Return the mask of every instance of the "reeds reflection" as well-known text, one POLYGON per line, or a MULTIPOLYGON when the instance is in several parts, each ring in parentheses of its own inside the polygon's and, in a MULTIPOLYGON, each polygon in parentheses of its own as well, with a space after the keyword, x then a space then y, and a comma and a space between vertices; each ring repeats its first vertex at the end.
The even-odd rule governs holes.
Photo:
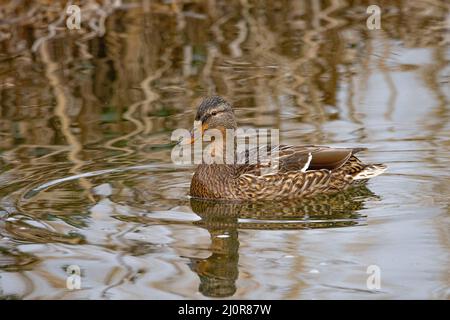
MULTIPOLYGON (((145 152, 145 146, 160 143, 161 134, 175 128, 191 126, 191 118, 184 116, 194 111, 189 107, 198 96, 214 93, 221 94, 239 106, 247 106, 251 108, 240 111, 241 115, 255 115, 254 123, 260 126, 284 127, 279 118, 285 113, 294 114, 301 122, 313 124, 316 134, 307 142, 320 142, 322 124, 328 120, 339 119, 341 112, 336 108, 338 88, 344 85, 355 90, 357 64, 362 67, 362 90, 372 71, 368 66, 373 59, 383 61, 383 55, 389 54, 389 42, 399 39, 410 47, 423 47, 436 44, 435 53, 441 69, 444 65, 445 29, 448 7, 444 1, 415 1, 407 3, 382 1, 383 15, 383 33, 370 33, 365 24, 367 1, 348 2, 342 1, 249 1, 175 2, 171 5, 148 1, 125 3, 104 0, 101 6, 93 0, 80 1, 86 25, 74 33, 64 27, 64 5, 59 2, 42 6, 38 1, 29 7, 16 2, 1 5, 7 23, 0 24, 2 33, 2 53, 0 59, 0 128, 2 135, 0 147, 8 152, 11 162, 15 159, 25 163, 29 153, 54 158, 64 157, 73 163, 73 171, 77 173, 88 161, 107 157, 110 163, 160 156, 145 152), (100 152, 97 144, 101 144, 107 149, 100 152), (54 21, 51 27, 43 21, 54 21), (10 28, 10 23, 15 23, 17 28, 10 28)), ((380 68, 387 71, 397 68, 405 70, 415 66, 392 60, 388 64, 380 61, 380 68)), ((430 74, 427 80, 438 95, 438 74, 430 74)), ((349 101, 350 115, 357 124, 358 116, 353 109, 355 102, 349 101)))

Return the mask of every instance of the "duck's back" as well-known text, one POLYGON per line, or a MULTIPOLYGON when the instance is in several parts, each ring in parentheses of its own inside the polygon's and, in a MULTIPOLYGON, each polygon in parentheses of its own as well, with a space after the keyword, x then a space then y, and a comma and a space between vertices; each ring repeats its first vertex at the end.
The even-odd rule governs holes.
POLYGON ((355 181, 365 180, 383 172, 387 168, 382 164, 368 165, 362 163, 354 154, 362 149, 333 148, 318 146, 279 146, 271 149, 274 153, 270 154, 268 158, 259 156, 258 150, 249 150, 237 156, 238 164, 233 165, 215 164, 209 165, 203 164, 198 167, 192 179, 190 195, 199 198, 218 199, 247 200, 295 199, 322 194, 334 193, 344 190, 355 181))

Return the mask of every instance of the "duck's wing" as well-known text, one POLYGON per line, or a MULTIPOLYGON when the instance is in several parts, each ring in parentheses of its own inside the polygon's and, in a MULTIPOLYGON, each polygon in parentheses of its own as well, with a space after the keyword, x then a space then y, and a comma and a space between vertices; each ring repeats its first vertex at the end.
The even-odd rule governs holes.
POLYGON ((336 170, 343 166, 350 158, 354 154, 362 150, 361 148, 338 148, 322 146, 281 146, 279 160, 280 161, 279 168, 283 171, 294 171, 299 170, 304 172, 308 170, 321 170, 319 169, 336 170))
POLYGON ((312 170, 319 170, 323 169, 332 170, 336 170, 345 164, 351 157, 355 153, 364 149, 362 148, 337 148, 321 146, 308 145, 304 146, 281 145, 271 148, 265 146, 257 148, 250 148, 244 152, 238 154, 237 160, 239 165, 239 174, 247 174, 260 175, 264 174, 264 169, 278 167, 279 172, 291 172, 299 171, 304 172, 312 170))

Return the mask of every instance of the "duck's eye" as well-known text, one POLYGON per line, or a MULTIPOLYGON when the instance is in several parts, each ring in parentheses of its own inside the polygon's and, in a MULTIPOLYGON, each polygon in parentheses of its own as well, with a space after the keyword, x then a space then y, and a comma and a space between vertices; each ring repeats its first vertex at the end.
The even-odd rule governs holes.
POLYGON ((215 111, 211 113, 211 117, 212 116, 218 115, 216 114, 219 112, 215 111))

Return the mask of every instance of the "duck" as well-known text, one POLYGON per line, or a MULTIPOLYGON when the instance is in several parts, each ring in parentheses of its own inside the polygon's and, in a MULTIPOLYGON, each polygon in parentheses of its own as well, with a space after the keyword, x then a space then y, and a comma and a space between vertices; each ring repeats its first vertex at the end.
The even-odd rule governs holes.
POLYGON ((204 98, 198 106, 194 121, 199 124, 200 134, 195 134, 193 129, 189 144, 194 144, 210 130, 214 130, 222 135, 225 139, 211 139, 211 151, 223 161, 208 162, 203 160, 198 164, 192 177, 189 194, 191 198, 200 199, 235 201, 253 201, 266 200, 271 201, 298 200, 323 195, 335 194, 344 191, 353 185, 364 183, 369 179, 382 174, 388 168, 384 163, 366 164, 356 157, 357 153, 366 150, 366 148, 341 148, 313 145, 264 145, 273 156, 268 159, 256 156, 261 147, 247 148, 240 152, 234 142, 233 161, 225 161, 226 147, 231 145, 225 143, 227 136, 235 132, 238 128, 233 106, 221 96, 210 96, 204 98))

